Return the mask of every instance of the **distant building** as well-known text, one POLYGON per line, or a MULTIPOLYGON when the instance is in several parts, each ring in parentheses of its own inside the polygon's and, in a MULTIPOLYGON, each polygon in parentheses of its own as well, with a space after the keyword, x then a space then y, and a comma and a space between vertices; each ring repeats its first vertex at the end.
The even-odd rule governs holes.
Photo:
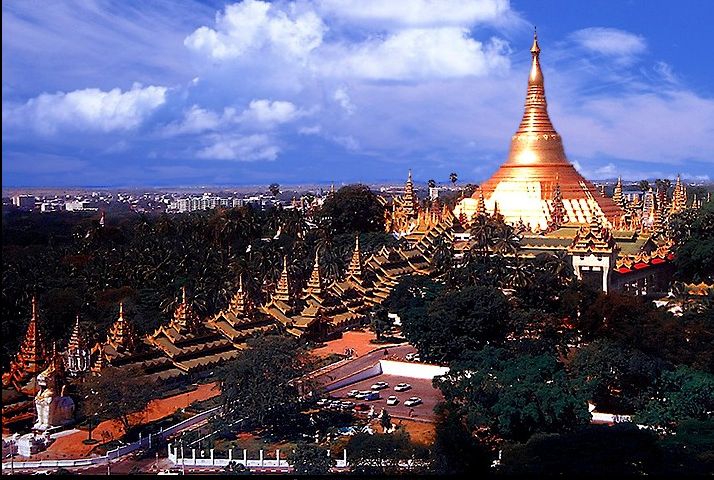
POLYGON ((36 202, 36 198, 32 195, 17 195, 12 198, 13 204, 17 207, 21 209, 28 210, 34 210, 36 202))

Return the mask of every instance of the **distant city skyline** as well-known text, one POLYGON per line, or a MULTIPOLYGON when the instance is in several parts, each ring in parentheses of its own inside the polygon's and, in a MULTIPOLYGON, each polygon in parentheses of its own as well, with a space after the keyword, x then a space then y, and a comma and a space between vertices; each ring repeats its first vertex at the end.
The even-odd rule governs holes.
POLYGON ((260 186, 275 182, 286 185, 362 183, 400 183, 411 168, 418 183, 432 178, 445 185, 452 170, 459 174, 459 183, 482 183, 506 159, 511 136, 517 127, 525 93, 533 25, 537 25, 550 114, 568 156, 584 176, 593 180, 674 178, 678 173, 690 181, 710 181, 714 167, 714 66, 708 60, 711 41, 705 28, 696 29, 703 18, 714 18, 714 4, 690 1, 682 8, 663 1, 597 2, 476 0, 387 2, 315 0, 266 2, 247 0, 228 4, 213 1, 124 3, 78 1, 41 5, 29 2, 3 2, 3 187, 52 187, 83 188, 260 186))

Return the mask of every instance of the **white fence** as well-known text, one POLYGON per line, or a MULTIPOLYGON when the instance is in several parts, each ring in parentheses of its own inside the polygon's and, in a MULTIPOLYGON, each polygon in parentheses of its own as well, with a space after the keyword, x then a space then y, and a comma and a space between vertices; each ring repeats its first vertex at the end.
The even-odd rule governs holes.
POLYGON ((3 471, 12 468, 19 469, 29 469, 69 467, 80 467, 105 464, 142 448, 151 448, 152 443, 156 438, 165 439, 174 433, 184 430, 204 421, 222 407, 215 407, 160 431, 131 443, 110 451, 108 451, 106 455, 86 458, 59 460, 23 461, 4 461, 2 465, 3 471))
MULTIPOLYGON (((248 468, 272 468, 289 469, 292 467, 285 458, 281 458, 280 449, 276 450, 276 459, 268 459, 264 458, 264 450, 259 450, 259 459, 248 459, 247 450, 242 450, 242 456, 234 457, 232 449, 227 452, 229 454, 224 458, 217 458, 214 454, 214 449, 209 449, 209 458, 196 458, 196 449, 191 449, 191 456, 185 458, 183 448, 168 444, 168 459, 176 466, 211 467, 225 467, 231 462, 243 465, 248 468)), ((347 451, 343 449, 343 458, 335 460, 335 468, 347 468, 347 451)), ((330 454, 328 449, 326 455, 330 454)))

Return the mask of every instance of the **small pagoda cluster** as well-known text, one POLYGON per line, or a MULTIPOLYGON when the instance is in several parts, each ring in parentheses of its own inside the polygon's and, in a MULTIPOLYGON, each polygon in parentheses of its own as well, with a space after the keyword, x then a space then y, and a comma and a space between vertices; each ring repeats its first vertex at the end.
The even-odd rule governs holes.
POLYGON ((453 216, 450 209, 439 201, 438 197, 430 201, 426 208, 422 208, 414 189, 411 170, 409 170, 408 177, 404 188, 403 195, 395 196, 388 200, 381 198, 385 205, 385 231, 402 236, 417 232, 423 234, 443 222, 450 222, 453 216))
MULTIPOLYGON (((689 208, 696 209, 701 208, 703 200, 695 196, 688 204, 686 187, 678 174, 670 199, 665 184, 657 185, 655 189, 651 187, 643 193, 641 200, 639 195, 634 195, 629 202, 623 194, 623 187, 621 178, 618 179, 613 192, 612 200, 622 207, 624 213, 617 224, 618 229, 636 230, 657 235, 662 234, 671 216, 689 208)), ((705 201, 710 201, 709 195, 705 201)))

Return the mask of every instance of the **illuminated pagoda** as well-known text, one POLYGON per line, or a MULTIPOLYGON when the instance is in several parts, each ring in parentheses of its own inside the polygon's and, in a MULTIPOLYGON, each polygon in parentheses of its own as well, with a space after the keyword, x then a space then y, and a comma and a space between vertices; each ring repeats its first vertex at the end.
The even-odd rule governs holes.
POLYGON ((593 184, 580 175, 566 157, 561 137, 555 129, 548 115, 543 76, 539 59, 541 50, 536 35, 531 49, 532 61, 523 116, 517 131, 512 137, 510 150, 507 160, 489 180, 482 184, 473 197, 461 201, 457 206, 454 213, 457 218, 463 213, 469 221, 478 210, 479 196, 483 193, 487 210, 492 213, 497 209, 506 222, 514 225, 521 221, 533 231, 546 231, 554 222, 555 207, 553 200, 555 191, 558 184, 567 223, 582 225, 587 224, 595 218, 600 220, 603 225, 610 226, 622 216, 622 209, 613 200, 602 195, 593 184))
POLYGON ((452 215, 450 210, 446 205, 441 206, 438 201, 432 202, 432 208, 421 208, 414 187, 411 170, 409 171, 402 195, 395 196, 390 199, 378 198, 385 204, 385 230, 402 236, 410 235, 414 233, 422 235, 432 228, 452 215))

